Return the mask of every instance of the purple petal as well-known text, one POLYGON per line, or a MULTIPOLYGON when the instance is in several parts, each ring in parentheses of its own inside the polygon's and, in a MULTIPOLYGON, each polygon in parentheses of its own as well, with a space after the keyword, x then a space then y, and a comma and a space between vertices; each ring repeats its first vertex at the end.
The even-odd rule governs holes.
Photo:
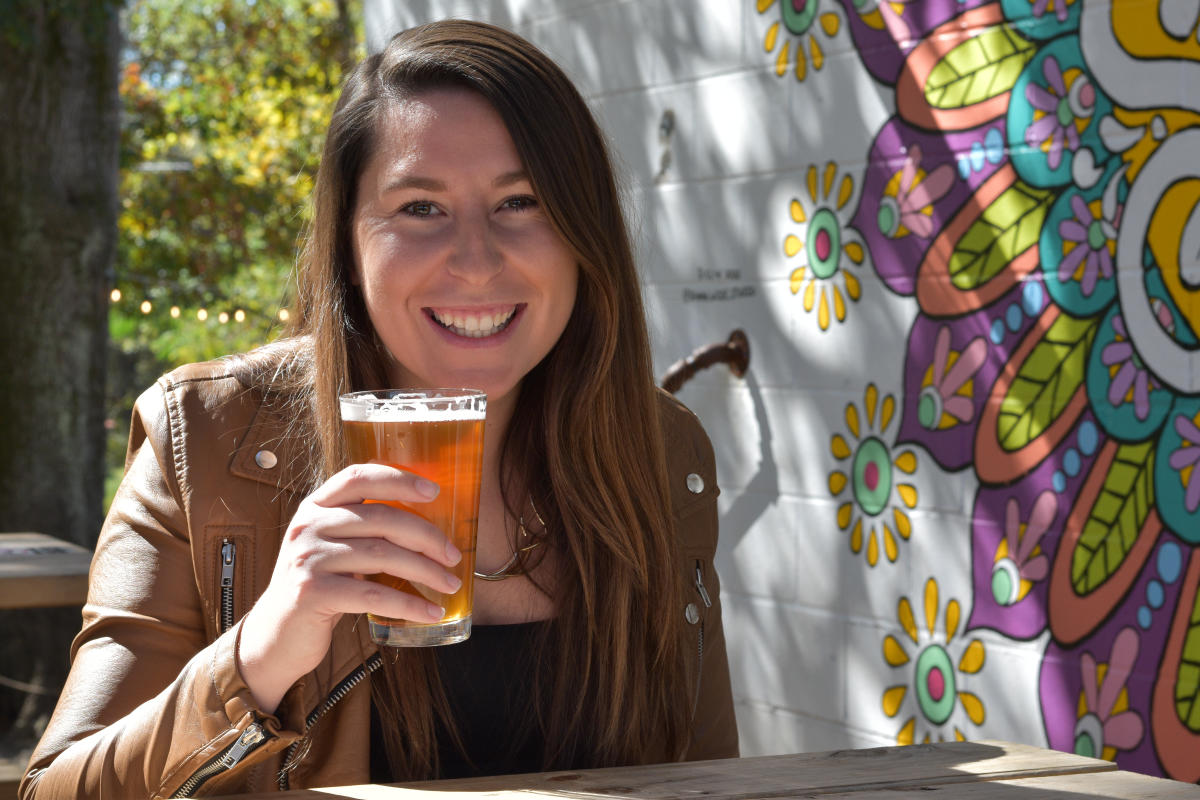
POLYGON ((943 407, 944 412, 964 423, 972 421, 974 414, 974 406, 968 398, 960 395, 954 395, 948 398, 944 398, 943 407))
POLYGON ((1094 222, 1095 218, 1085 200, 1078 194, 1074 194, 1071 199, 1070 203, 1071 209, 1077 219, 1081 222, 1085 237, 1087 232, 1087 226, 1094 222))
POLYGON ((1124 398, 1132 384, 1138 370, 1131 361, 1126 361, 1121 366, 1113 380, 1108 393, 1108 400, 1114 407, 1118 407, 1124 403, 1124 398))
POLYGON ((1198 428, 1191 418, 1184 415, 1177 415, 1174 424, 1177 433, 1184 439, 1192 443, 1196 443, 1200 444, 1200 428, 1198 428))
POLYGON ((1147 419, 1150 411, 1149 392, 1149 378, 1148 373, 1144 370, 1139 370, 1135 382, 1134 390, 1135 414, 1139 420, 1143 420, 1147 419))
POLYGON ((1046 555, 1040 554, 1031 559, 1020 568, 1019 572, 1021 577, 1032 582, 1036 582, 1045 578, 1049 571, 1049 561, 1046 555))
POLYGON ((1037 109, 1047 112, 1048 117, 1057 123, 1056 113, 1058 105, 1060 99, 1042 87, 1033 83, 1026 85, 1026 96, 1029 102, 1037 109))
POLYGON ((922 238, 929 238, 933 231, 934 225, 932 218, 924 214, 917 212, 910 213, 902 213, 900 219, 901 224, 914 234, 922 238))
POLYGON ((1194 445, 1181 448, 1174 451, 1170 454, 1168 461, 1170 467, 1178 471, 1190 466, 1194 466, 1200 459, 1200 447, 1194 445))
POLYGON ((1100 250, 1096 251, 1099 257, 1099 267, 1101 275, 1105 278, 1111 278, 1113 274, 1113 261, 1107 245, 1103 245, 1100 250))
POLYGON ((1128 335, 1123 321, 1123 317, 1121 314, 1117 314, 1113 317, 1112 326, 1118 335, 1128 340, 1128 335))
POLYGON ((1063 259, 1059 266, 1058 275, 1060 282, 1064 283, 1068 283, 1074 280, 1074 276, 1080 264, 1086 256, 1088 251, 1086 244, 1080 243, 1075 246, 1063 259))
POLYGON ((1073 151, 1078 150, 1080 143, 1077 129, 1073 122, 1062 128, 1065 140, 1068 144, 1069 150, 1073 151))
POLYGON ((1138 655, 1139 641, 1137 632, 1132 627, 1126 627, 1119 632, 1114 640, 1107 670, 1100 688, 1098 708, 1094 709, 1102 719, 1106 719, 1113 708, 1121 691, 1124 687, 1138 655))
POLYGON ((1061 98, 1066 96, 1067 92, 1061 69, 1055 57, 1049 56, 1043 60, 1043 73, 1048 83, 1058 97, 1061 98))
POLYGON ((1048 114, 1031 123, 1025 133, 1025 140, 1028 145, 1033 148, 1039 148, 1041 143, 1051 137, 1058 126, 1056 118, 1052 114, 1048 114))
POLYGON ((978 371, 985 361, 987 353, 987 341, 982 337, 976 337, 964 349, 952 367, 947 371, 944 383, 951 392, 956 392, 978 371))
POLYGON ((1091 653, 1084 651, 1080 657, 1080 663, 1082 683, 1086 707, 1096 712, 1098 707, 1097 669, 1095 660, 1091 653))
POLYGON ((949 326, 943 325, 938 331, 935 341, 933 357, 933 368, 932 381, 934 386, 940 387, 949 356, 951 335, 949 326))
POLYGON ((1131 344, 1126 341, 1117 341, 1106 345, 1102 351, 1101 356, 1102 363, 1107 366, 1112 366, 1129 360, 1133 351, 1131 344))
MULTIPOLYGON (((1081 284, 1082 293, 1086 297, 1090 297, 1095 288, 1098 279, 1098 275, 1100 267, 1098 257, 1095 251, 1089 251, 1086 261, 1086 266, 1083 273, 1081 284)), ((1083 249, 1081 245, 1078 249, 1083 249)))
POLYGON ((1185 496, 1185 507, 1189 513, 1194 512, 1200 505, 1200 470, 1193 470, 1189 478, 1185 496))
POLYGON ((1059 225, 1059 233, 1063 239, 1079 243, 1086 243, 1088 240, 1088 227, 1075 219, 1063 219, 1059 225))
POLYGON ((1135 711, 1127 710, 1110 717, 1103 725, 1102 732, 1105 744, 1121 750, 1131 750, 1141 741, 1144 731, 1144 726, 1141 718, 1135 711))

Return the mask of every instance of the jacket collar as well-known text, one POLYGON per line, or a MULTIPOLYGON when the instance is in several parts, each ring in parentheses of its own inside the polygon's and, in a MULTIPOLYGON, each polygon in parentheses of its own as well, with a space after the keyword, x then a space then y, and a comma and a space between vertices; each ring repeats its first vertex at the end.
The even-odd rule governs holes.
POLYGON ((230 465, 230 472, 234 475, 256 481, 282 490, 299 491, 305 476, 309 455, 303 445, 291 432, 295 413, 268 398, 259 405, 249 429, 235 450, 230 465))

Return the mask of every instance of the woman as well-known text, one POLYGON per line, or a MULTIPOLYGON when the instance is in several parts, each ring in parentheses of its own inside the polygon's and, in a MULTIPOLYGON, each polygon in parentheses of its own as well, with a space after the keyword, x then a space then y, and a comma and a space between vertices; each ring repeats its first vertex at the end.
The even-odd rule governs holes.
POLYGON ((526 41, 490 25, 449 20, 404 32, 350 75, 331 121, 315 191, 313 223, 300 267, 298 324, 290 337, 246 356, 176 370, 138 399, 125 476, 101 535, 69 681, 21 786, 21 798, 179 796, 506 772, 737 756, 737 743, 714 570, 716 486, 711 448, 695 417, 654 387, 637 278, 602 137, 580 96, 557 67, 526 41), (380 465, 345 467, 337 395, 360 388, 471 385, 489 393, 478 548, 474 635, 462 645, 380 652, 359 622, 365 612, 430 622, 442 612, 420 598, 359 579, 378 570, 454 591, 447 569, 460 557, 441 532, 415 515, 364 498, 424 503, 438 490, 412 475, 380 465))

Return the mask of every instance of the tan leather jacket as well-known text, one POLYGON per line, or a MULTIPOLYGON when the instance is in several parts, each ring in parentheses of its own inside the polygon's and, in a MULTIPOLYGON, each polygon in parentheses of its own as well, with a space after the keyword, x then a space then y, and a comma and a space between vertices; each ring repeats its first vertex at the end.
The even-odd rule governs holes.
MULTIPOLYGON (((241 618, 268 584, 283 533, 302 497, 290 490, 304 461, 294 442, 285 438, 286 418, 238 380, 226 363, 215 362, 181 368, 166 376, 140 398, 135 408, 125 478, 110 509, 93 561, 83 627, 72 646, 72 665, 66 686, 18 791, 23 800, 166 797, 366 783, 368 778, 369 674, 381 659, 356 616, 340 620, 324 663, 291 689, 274 715, 258 710, 234 663, 241 618)), ((695 661, 684 679, 696 687, 692 737, 686 759, 736 757, 737 738, 713 557, 717 541, 716 486, 712 448, 694 415, 664 393, 662 404, 682 571, 691 590, 683 608, 695 661)))

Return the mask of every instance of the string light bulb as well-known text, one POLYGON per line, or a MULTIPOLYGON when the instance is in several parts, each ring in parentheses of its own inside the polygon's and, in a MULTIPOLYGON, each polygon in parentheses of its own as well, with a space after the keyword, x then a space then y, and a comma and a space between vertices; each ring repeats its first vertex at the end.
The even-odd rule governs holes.
POLYGON ((204 308, 202 308, 197 311, 197 319, 201 321, 205 321, 208 317, 208 311, 204 308))
POLYGON ((229 313, 223 311, 219 313, 218 318, 219 323, 223 325, 229 322, 229 313))
POLYGON ((152 303, 148 300, 143 300, 140 305, 140 309, 143 314, 149 314, 152 309, 152 303))
POLYGON ((283 308, 279 310, 278 315, 279 320, 285 322, 289 319, 290 315, 288 308, 283 308))
POLYGON ((234 314, 234 320, 240 323, 244 321, 246 317, 245 311, 241 309, 237 309, 234 314))
POLYGON ((121 290, 114 288, 110 294, 110 298, 113 303, 119 302, 122 296, 121 290))
POLYGON ((181 314, 181 309, 177 306, 172 306, 170 309, 170 316, 175 319, 179 318, 181 314))

